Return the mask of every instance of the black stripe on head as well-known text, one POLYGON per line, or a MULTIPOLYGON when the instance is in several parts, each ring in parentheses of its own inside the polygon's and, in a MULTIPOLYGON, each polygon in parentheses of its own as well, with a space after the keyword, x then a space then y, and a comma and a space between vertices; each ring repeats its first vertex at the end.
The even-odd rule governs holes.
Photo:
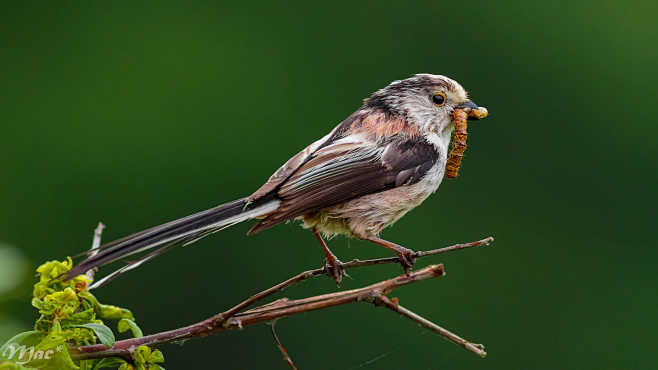
POLYGON ((426 89, 428 90, 443 89, 450 91, 454 91, 455 87, 452 82, 439 76, 428 74, 417 74, 412 77, 402 80, 394 81, 386 87, 375 92, 368 98, 364 100, 364 107, 380 110, 386 113, 387 115, 395 113, 390 105, 390 101, 395 99, 396 96, 402 96, 418 92, 426 89))

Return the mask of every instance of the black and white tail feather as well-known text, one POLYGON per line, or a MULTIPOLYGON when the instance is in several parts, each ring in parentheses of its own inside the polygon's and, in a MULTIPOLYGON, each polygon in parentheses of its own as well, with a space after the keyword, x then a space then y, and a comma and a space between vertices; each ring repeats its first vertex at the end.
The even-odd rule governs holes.
POLYGON ((75 266, 66 273, 66 280, 90 270, 125 258, 132 255, 151 250, 148 254, 144 255, 102 278, 94 282, 88 289, 100 287, 126 272, 136 268, 148 261, 176 247, 188 245, 206 236, 245 221, 265 215, 277 209, 280 201, 272 197, 267 197, 250 204, 245 197, 195 214, 148 229, 108 243, 100 246, 97 254, 90 256, 75 266))

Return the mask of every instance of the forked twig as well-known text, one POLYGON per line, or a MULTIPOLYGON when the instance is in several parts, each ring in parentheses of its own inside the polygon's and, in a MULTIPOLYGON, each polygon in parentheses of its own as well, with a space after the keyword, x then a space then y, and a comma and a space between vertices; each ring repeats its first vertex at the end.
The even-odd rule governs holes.
MULTIPOLYGON (((287 280, 256 294, 241 302, 232 308, 216 316, 218 320, 225 319, 233 316, 256 302, 285 289, 290 286, 315 276, 326 274, 330 276, 326 267, 306 271, 298 274, 287 280)), ((416 251, 413 256, 419 258, 443 253, 471 247, 488 246, 495 240, 491 236, 474 242, 457 244, 442 248, 425 251, 416 251)), ((381 264, 391 263, 395 264, 399 263, 399 259, 396 257, 383 258, 364 260, 355 259, 341 264, 342 268, 346 270, 351 268, 355 268, 381 264)))
MULTIPOLYGON (((389 300, 385 295, 397 288, 411 283, 444 275, 443 265, 431 265, 406 275, 402 275, 357 289, 337 292, 295 300, 284 298, 250 310, 244 310, 259 301, 294 284, 318 275, 328 274, 326 267, 303 272, 285 281, 252 296, 228 310, 195 324, 185 327, 138 338, 128 339, 116 342, 113 347, 108 349, 103 344, 77 347, 70 349, 72 357, 77 360, 118 356, 126 358, 132 356, 132 352, 140 345, 156 346, 165 343, 174 342, 197 337, 202 337, 263 322, 271 322, 284 317, 334 306, 363 301, 387 307, 412 320, 442 335, 448 339, 483 357, 486 355, 482 346, 469 342, 389 300)), ((492 236, 478 241, 464 244, 458 244, 434 250, 416 252, 417 258, 465 248, 489 245, 493 240, 492 236)), ((386 263, 399 263, 398 259, 394 257, 361 261, 355 260, 341 264, 344 269, 354 268, 386 263)))

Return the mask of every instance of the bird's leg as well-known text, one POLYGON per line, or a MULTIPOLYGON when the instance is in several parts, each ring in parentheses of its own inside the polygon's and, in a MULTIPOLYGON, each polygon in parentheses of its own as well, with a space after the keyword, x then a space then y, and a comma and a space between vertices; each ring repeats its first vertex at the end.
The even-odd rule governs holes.
POLYGON ((341 282, 345 272, 342 266, 342 262, 333 254, 326 244, 322 237, 315 228, 312 228, 312 231, 315 236, 320 244, 326 257, 326 264, 325 268, 331 275, 335 281, 337 285, 341 282))
POLYGON ((415 252, 412 250, 401 246, 392 242, 376 237, 370 237, 363 239, 369 241, 370 241, 386 248, 393 250, 397 254, 401 264, 406 274, 409 274, 411 268, 416 260, 415 252))

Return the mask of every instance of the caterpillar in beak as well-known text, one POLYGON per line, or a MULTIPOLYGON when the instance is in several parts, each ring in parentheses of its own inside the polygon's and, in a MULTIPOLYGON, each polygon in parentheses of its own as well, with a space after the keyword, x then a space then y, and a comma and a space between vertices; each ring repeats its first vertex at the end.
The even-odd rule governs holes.
POLYGON ((454 128, 452 146, 446 165, 445 176, 448 178, 457 178, 463 156, 467 146, 467 122, 469 118, 476 119, 480 119, 485 118, 488 114, 487 108, 479 107, 477 109, 473 109, 468 112, 465 110, 460 108, 456 108, 453 113, 453 121, 454 128))

